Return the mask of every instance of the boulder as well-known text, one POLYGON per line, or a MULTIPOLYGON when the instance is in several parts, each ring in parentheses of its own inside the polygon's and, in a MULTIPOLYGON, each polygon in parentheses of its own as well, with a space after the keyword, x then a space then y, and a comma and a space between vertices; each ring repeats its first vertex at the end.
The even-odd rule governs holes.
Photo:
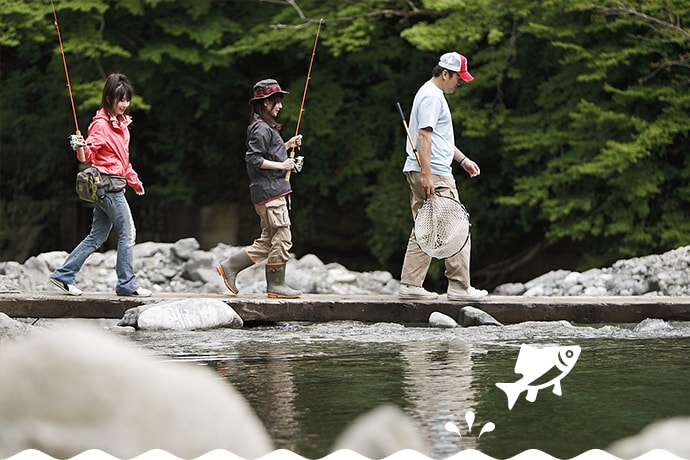
POLYGON ((32 329, 30 325, 13 319, 4 313, 0 312, 0 343, 7 340, 15 340, 30 333, 32 329))
POLYGON ((24 342, 4 344, 0 349, 0 456, 6 458, 26 449, 38 449, 54 458, 70 458, 90 449, 99 449, 117 458, 134 458, 152 449, 161 449, 181 458, 196 458, 216 449, 224 449, 243 458, 257 458, 273 451, 273 444, 264 426, 238 391, 209 368, 187 363, 165 361, 110 333, 87 327, 71 326, 40 331, 24 342))
POLYGON ((458 327, 457 322, 449 316, 439 312, 432 312, 429 318, 429 326, 436 328, 453 328, 458 327))
POLYGON ((468 306, 460 309, 458 323, 464 327, 473 326, 480 326, 489 325, 502 326, 502 324, 489 314, 475 307, 468 306))
POLYGON ((167 301, 131 308, 125 312, 118 326, 131 326, 141 330, 198 330, 218 328, 241 328, 244 320, 228 305, 219 299, 199 298, 186 299, 167 301))
POLYGON ((332 450, 337 451, 345 449, 353 451, 370 459, 382 459, 404 449, 410 449, 421 453, 426 451, 426 446, 412 419, 398 407, 391 404, 384 404, 362 415, 353 421, 337 438, 332 450))
POLYGON ((196 239, 192 238, 185 238, 179 240, 172 245, 172 250, 175 255, 182 260, 187 260, 191 257, 194 252, 200 248, 200 244, 196 239))
MULTIPOLYGON (((662 449, 671 454, 681 458, 690 459, 690 425, 690 417, 686 416, 657 421, 649 425, 637 434, 617 441, 610 445, 606 450, 610 453, 621 458, 635 458, 639 457, 656 458, 650 451, 662 449)), ((657 458, 668 458, 665 455, 657 458)))
POLYGON ((655 332, 672 330, 673 326, 661 319, 655 318, 656 319, 647 318, 636 325, 633 330, 635 332, 655 332))

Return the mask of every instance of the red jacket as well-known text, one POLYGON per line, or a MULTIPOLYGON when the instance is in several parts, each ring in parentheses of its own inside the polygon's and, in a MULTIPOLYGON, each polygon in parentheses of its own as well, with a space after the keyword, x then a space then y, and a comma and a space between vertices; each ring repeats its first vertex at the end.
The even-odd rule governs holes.
POLYGON ((129 151, 130 133, 128 127, 132 121, 131 116, 125 116, 121 122, 114 117, 110 118, 102 107, 96 113, 88 129, 87 144, 84 148, 85 158, 84 163, 90 163, 103 174, 125 177, 129 186, 137 192, 142 190, 143 185, 136 172, 132 167, 129 158, 129 151))

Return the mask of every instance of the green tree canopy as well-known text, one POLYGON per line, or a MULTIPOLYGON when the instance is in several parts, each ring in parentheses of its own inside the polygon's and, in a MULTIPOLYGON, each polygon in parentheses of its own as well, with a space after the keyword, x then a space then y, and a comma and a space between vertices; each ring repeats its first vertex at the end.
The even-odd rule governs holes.
MULTIPOLYGON (((55 0, 81 130, 85 131, 98 104, 104 76, 116 70, 127 74, 134 83, 132 161, 145 182, 148 200, 189 204, 237 201, 251 217, 243 155, 251 85, 261 78, 274 77, 290 92, 280 117, 286 139, 294 133, 317 25, 324 19, 301 126, 306 170, 293 178, 295 251, 327 252, 332 258, 361 258, 361 268, 386 268, 397 274, 411 224, 402 169, 405 137, 394 103, 409 111, 412 99, 442 53, 453 49, 467 55, 475 80, 448 97, 455 120, 458 146, 482 166, 482 175, 472 180, 456 169, 461 194, 473 221, 473 264, 477 279, 488 285, 540 270, 524 264, 530 257, 575 247, 577 269, 688 244, 688 159, 690 55, 689 0, 596 1, 557 1, 367 0, 342 2, 294 1, 55 0)), ((58 203, 76 199, 71 187, 76 166, 65 137, 75 129, 49 0, 0 1, 0 49, 2 89, 0 104, 1 251, 5 259, 57 248, 51 236, 59 222, 58 203)))

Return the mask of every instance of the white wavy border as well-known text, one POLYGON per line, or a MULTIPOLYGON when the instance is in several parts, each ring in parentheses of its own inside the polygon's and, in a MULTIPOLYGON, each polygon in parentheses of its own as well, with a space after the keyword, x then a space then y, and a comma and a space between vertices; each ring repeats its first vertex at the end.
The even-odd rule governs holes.
MULTIPOLYGON (((624 460, 618 457, 599 449, 591 449, 569 460, 624 460)), ((505 460, 561 460, 548 454, 536 449, 529 449, 505 460)), ((656 449, 630 460, 690 460, 679 457, 665 450, 656 449)), ((471 449, 467 449, 451 456, 444 460, 498 460, 479 451, 471 449)), ((160 449, 154 449, 135 457, 131 460, 182 460, 181 458, 160 449)), ((7 460, 58 460, 53 457, 35 449, 28 449, 6 459, 7 460)), ((279 449, 257 459, 258 460, 310 460, 289 450, 279 449)), ((194 460, 248 460, 225 450, 218 449, 208 452, 194 460)), ((319 460, 373 460, 350 450, 342 449, 327 455, 319 460)), ((120 460, 98 449, 91 449, 71 458, 70 460, 120 460)), ((382 460, 434 460, 429 457, 414 450, 402 450, 382 460)))

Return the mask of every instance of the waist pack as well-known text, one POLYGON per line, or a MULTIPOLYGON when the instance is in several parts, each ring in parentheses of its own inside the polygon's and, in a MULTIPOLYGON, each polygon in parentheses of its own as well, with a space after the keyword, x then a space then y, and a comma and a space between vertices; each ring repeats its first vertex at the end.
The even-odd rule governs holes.
POLYGON ((107 192, 118 192, 123 190, 127 184, 125 178, 120 176, 113 176, 102 174, 94 167, 89 167, 77 173, 76 180, 76 192, 80 199, 86 202, 92 203, 104 197, 107 192))

